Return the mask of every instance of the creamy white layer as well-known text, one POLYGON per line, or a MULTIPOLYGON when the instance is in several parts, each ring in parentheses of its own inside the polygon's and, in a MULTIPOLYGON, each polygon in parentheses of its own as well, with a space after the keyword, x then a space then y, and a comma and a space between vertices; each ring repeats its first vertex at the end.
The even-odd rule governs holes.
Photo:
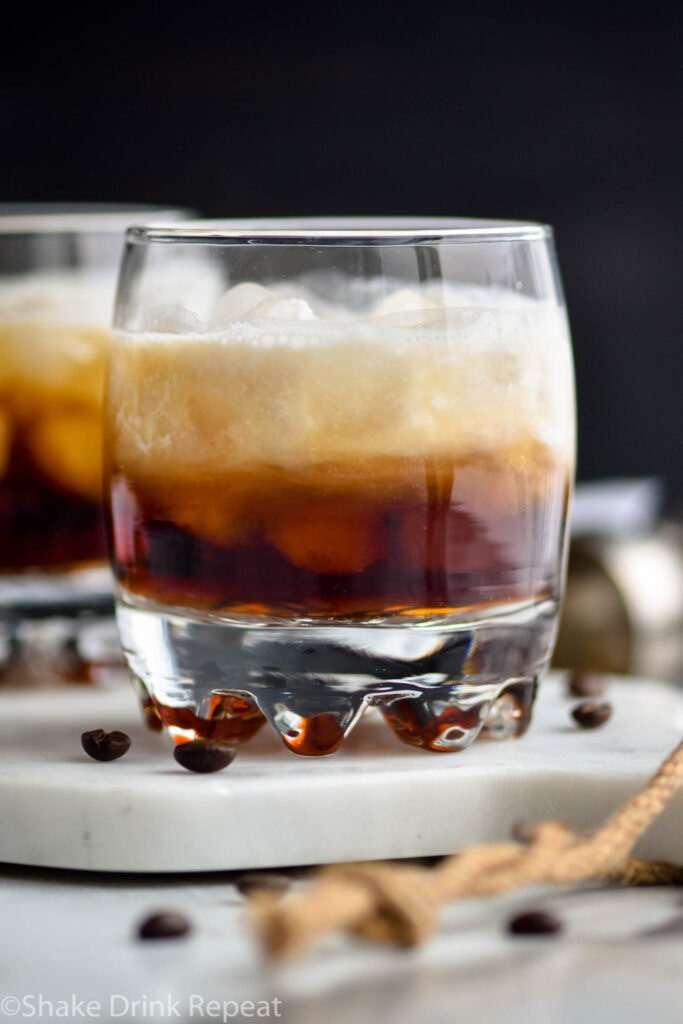
POLYGON ((261 464, 286 467, 397 456, 459 456, 543 445, 571 470, 574 454, 573 372, 567 324, 563 308, 496 289, 431 285, 418 289, 394 288, 361 312, 332 306, 299 289, 266 289, 251 283, 236 286, 221 297, 205 322, 172 306, 149 310, 139 332, 115 331, 109 386, 110 427, 115 460, 133 474, 219 472, 261 464))

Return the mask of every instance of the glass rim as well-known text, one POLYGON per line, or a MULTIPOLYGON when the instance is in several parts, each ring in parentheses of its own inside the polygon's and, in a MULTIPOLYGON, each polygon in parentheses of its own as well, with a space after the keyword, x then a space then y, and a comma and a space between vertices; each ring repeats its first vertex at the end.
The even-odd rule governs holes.
POLYGON ((160 223, 191 215, 194 211, 184 208, 138 203, 0 203, 0 235, 123 233, 127 228, 148 216, 160 223))
POLYGON ((131 225, 126 232, 126 241, 133 244, 178 242, 221 245, 242 244, 342 245, 411 244, 446 242, 541 241, 553 238, 552 226, 540 222, 465 218, 335 217, 278 218, 188 220, 172 225, 131 225))

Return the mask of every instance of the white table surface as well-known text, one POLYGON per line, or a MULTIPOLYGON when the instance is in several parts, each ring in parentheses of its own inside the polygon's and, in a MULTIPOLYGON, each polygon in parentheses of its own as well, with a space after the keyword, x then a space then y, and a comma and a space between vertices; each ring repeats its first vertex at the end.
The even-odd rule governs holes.
MULTIPOLYGON (((683 971, 683 889, 596 890, 586 888, 552 893, 539 889, 450 906, 443 913, 439 933, 419 950, 398 951, 339 936, 331 939, 306 958, 283 965, 266 964, 246 924, 243 899, 225 876, 201 876, 191 879, 113 877, 8 868, 0 872, 0 1020, 25 1020, 40 994, 58 1009, 59 1000, 96 1000, 102 1011, 89 1019, 133 1021, 223 1019, 200 1015, 199 1001, 271 1000, 271 1016, 296 1024, 494 1024, 672 1024, 682 1019, 681 990, 683 971), (136 923, 149 912, 164 907, 181 910, 193 920, 196 930, 186 939, 142 943, 133 936, 136 923), (552 938, 509 938, 504 931, 507 918, 518 910, 543 907, 563 917, 566 931, 552 938), (149 1010, 151 1000, 161 1000, 166 1011, 149 1010), (34 997, 16 1013, 14 1001, 34 997)), ((235 1013, 229 1004, 227 1019, 246 1020, 235 1013)))

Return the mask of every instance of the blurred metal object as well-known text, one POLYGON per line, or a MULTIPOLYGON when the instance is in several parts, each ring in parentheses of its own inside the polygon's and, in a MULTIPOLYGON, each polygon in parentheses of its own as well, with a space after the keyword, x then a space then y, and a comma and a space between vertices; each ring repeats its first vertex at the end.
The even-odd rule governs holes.
POLYGON ((566 595, 554 661, 557 667, 599 670, 683 682, 683 526, 676 522, 664 521, 649 534, 640 536, 581 536, 571 544, 566 595))

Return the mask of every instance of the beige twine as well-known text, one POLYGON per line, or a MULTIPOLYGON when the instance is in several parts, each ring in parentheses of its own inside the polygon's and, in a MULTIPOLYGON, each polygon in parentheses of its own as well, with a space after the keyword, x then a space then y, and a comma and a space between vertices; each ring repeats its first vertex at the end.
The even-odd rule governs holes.
POLYGON ((531 883, 572 883, 592 879, 609 879, 632 885, 683 883, 683 867, 629 857, 636 842, 663 810, 683 780, 683 743, 679 744, 640 793, 631 798, 589 838, 576 835, 562 822, 546 822, 534 827, 527 843, 510 842, 469 847, 432 869, 391 862, 337 865, 320 869, 309 892, 283 900, 261 892, 251 907, 251 919, 269 954, 278 957, 301 952, 327 933, 343 929, 370 939, 406 946, 417 945, 435 930, 439 906, 448 900, 497 894, 531 883))

